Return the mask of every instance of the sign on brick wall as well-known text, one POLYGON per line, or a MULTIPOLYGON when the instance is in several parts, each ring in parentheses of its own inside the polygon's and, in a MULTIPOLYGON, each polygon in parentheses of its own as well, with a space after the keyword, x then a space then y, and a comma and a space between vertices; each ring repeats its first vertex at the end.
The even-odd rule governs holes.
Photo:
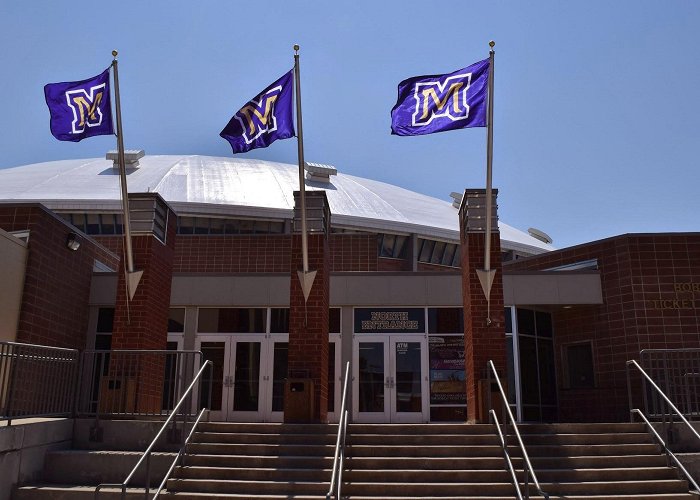
POLYGON ((356 308, 354 311, 354 329, 356 333, 425 333, 425 308, 356 308))

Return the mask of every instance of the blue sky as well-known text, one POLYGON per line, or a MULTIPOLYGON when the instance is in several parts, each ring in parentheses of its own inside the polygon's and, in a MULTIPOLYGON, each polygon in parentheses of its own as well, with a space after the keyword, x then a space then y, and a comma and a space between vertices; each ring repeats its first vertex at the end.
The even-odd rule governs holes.
MULTIPOLYGON (((0 168, 59 159, 101 157, 116 145, 113 137, 96 137, 77 143, 61 143, 50 136, 43 84, 95 76, 110 64, 112 49, 118 48, 125 144, 130 149, 143 148, 149 154, 191 154, 231 156, 230 146, 217 135, 240 106, 293 66, 293 43, 300 43, 306 160, 332 164, 344 173, 377 179, 449 201, 449 192, 485 185, 485 129, 469 129, 418 137, 391 137, 389 113, 395 102, 397 82, 410 76, 454 71, 488 56, 488 40, 496 40, 494 159, 494 187, 498 187, 500 219, 524 231, 533 226, 551 234, 558 248, 627 232, 699 231, 700 204, 700 1, 475 2, 347 1, 306 2, 176 1, 63 2, 4 0, 0 5, 0 108, 0 168)), ((290 139, 241 156, 296 163, 296 142, 290 139)))

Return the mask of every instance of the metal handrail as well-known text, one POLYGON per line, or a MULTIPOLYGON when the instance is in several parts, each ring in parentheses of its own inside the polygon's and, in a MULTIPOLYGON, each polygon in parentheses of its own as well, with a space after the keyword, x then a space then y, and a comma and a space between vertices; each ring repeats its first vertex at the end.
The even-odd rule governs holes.
POLYGON ((165 486, 173 471, 184 454, 186 448, 194 434, 197 427, 202 417, 208 409, 202 408, 189 433, 178 453, 164 477, 153 497, 152 500, 156 500, 159 496, 162 490, 165 486))
POLYGON ((147 468, 144 498, 147 500, 150 490, 150 458, 152 450, 172 419, 176 416, 179 409, 193 390, 194 386, 199 380, 207 367, 211 367, 213 362, 206 360, 172 411, 170 415, 163 424, 156 435, 126 478, 122 483, 103 483, 97 486, 95 490, 95 499, 99 499, 99 493, 102 488, 111 487, 120 488, 122 500, 126 499, 126 489, 128 484, 132 479, 138 469, 145 459, 147 468))
POLYGON ((627 371, 628 394, 630 409, 630 415, 631 421, 634 421, 634 413, 638 414, 652 431, 666 453, 668 457, 674 461, 684 473, 693 485, 698 493, 700 489, 687 471, 680 463, 673 452, 669 449, 641 410, 637 408, 632 408, 632 395, 630 373, 631 365, 637 369, 656 392, 668 405, 670 409, 674 411, 695 437, 700 441, 700 435, 680 411, 639 364, 634 360, 628 360, 626 364, 627 371))
POLYGON ((74 349, 9 341, 0 341, 0 421, 7 421, 7 426, 11 425, 13 419, 46 416, 70 416, 75 386, 75 381, 79 360, 79 351, 74 349), (23 373, 25 363, 42 363, 41 369, 37 370, 32 369, 32 377, 27 379, 27 374, 23 373), (18 383, 20 388, 18 397, 18 383))
POLYGON ((489 413, 495 425, 501 444, 502 449, 507 466, 510 473, 513 484, 515 488, 517 500, 523 500, 522 494, 520 490, 520 486, 518 482, 516 474, 509 454, 507 450, 507 446, 502 432, 501 431, 499 422, 495 412, 492 408, 489 413))
POLYGON ((326 495, 326 499, 330 500, 333 494, 334 489, 337 487, 335 499, 339 500, 343 497, 341 496, 342 484, 342 476, 345 454, 345 442, 348 417, 348 412, 346 408, 346 403, 350 370, 350 362, 347 362, 346 367, 345 376, 340 414, 340 419, 338 425, 338 432, 335 449, 331 479, 329 489, 326 495))
POLYGON ((700 488, 691 475, 672 451, 668 447, 661 437, 647 418, 640 410, 635 408, 630 410, 631 414, 637 413, 644 421, 654 436, 658 443, 662 446, 668 457, 674 461, 676 465, 685 475, 689 481, 694 487, 696 492, 700 492, 700 488))
MULTIPOLYGON (((509 406, 507 398, 494 364, 490 359, 487 364, 488 381, 489 387, 487 393, 490 397, 491 379, 491 374, 493 373, 500 393, 503 406, 503 410, 510 420, 512 424, 514 433, 521 451, 523 459, 525 465, 524 469, 525 483, 525 498, 529 500, 529 477, 532 476, 532 481, 538 493, 548 500, 550 495, 541 489, 540 485, 533 468, 521 437, 516 421, 509 406)), ((504 420, 503 426, 505 430, 504 435, 508 437, 507 428, 507 420, 504 420)))

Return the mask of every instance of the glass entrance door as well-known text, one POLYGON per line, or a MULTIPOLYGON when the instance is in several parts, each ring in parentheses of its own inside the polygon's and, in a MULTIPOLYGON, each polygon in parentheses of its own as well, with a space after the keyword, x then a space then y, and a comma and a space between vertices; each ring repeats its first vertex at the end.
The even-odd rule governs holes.
POLYGON ((353 410, 355 422, 428 422, 428 407, 427 354, 425 337, 400 335, 364 336, 355 339, 353 353, 354 365, 353 410))
POLYGON ((202 351, 205 359, 213 362, 213 376, 205 378, 201 400, 205 401, 211 386, 211 419, 227 421, 264 422, 282 421, 284 386, 287 370, 288 334, 274 334, 256 335, 214 336, 200 335, 196 342, 196 348, 202 351))

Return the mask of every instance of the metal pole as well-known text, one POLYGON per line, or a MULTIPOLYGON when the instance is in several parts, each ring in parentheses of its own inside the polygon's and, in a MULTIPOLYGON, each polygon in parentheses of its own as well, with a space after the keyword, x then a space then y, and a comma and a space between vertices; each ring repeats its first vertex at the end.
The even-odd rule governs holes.
POLYGON ((494 72, 494 58, 495 52, 492 48, 496 45, 494 41, 490 41, 489 62, 488 96, 487 119, 487 162, 486 185, 486 235, 485 250, 484 267, 486 271, 490 271, 491 229, 492 231, 492 170, 493 148, 493 112, 494 72))
POLYGON ((113 49, 112 54, 114 58, 112 62, 114 77, 116 116, 116 130, 118 153, 118 158, 120 177, 121 191, 123 210, 123 223, 125 243, 125 250, 128 273, 133 273, 134 269, 131 236, 128 195, 127 188, 125 166, 125 159, 123 135, 121 119, 120 94, 119 90, 118 69, 118 63, 116 59, 118 52, 113 49))
POLYGON ((294 58, 295 91, 296 107, 297 129, 298 156, 299 172, 299 186, 301 206, 302 244, 303 271, 305 274, 309 272, 308 255, 307 228, 305 192, 304 169, 305 165, 303 143, 302 111, 301 106, 300 76, 299 55, 299 45, 295 43, 294 48, 295 53, 294 58))

